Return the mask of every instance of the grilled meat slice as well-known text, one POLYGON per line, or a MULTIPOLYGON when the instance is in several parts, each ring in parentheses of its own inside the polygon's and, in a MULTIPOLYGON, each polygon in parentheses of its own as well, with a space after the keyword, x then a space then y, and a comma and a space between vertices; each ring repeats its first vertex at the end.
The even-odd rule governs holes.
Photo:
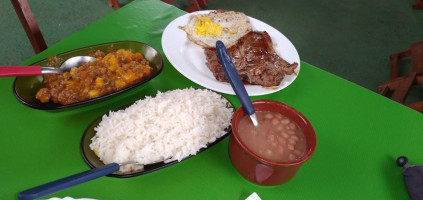
MULTIPOLYGON (((298 63, 289 63, 280 57, 274 50, 272 44, 272 40, 266 31, 262 32, 251 32, 239 39, 236 45, 234 45, 227 50, 242 80, 247 83, 254 85, 259 85, 267 87, 274 86, 278 86, 286 75, 293 74, 295 69, 298 65, 298 63)), ((219 62, 215 48, 205 48, 204 50, 207 60, 206 64, 218 81, 228 82, 221 65, 219 62)))

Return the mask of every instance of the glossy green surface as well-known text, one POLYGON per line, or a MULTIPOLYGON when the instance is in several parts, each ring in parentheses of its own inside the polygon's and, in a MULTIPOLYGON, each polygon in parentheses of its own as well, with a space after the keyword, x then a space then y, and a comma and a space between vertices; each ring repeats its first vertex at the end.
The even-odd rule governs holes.
MULTIPOLYGON (((257 186, 243 179, 231 164, 228 154, 228 137, 206 151, 183 162, 146 175, 124 179, 104 177, 76 186, 50 196, 81 198, 85 197, 101 199, 244 199, 255 191, 263 199, 408 199, 400 169, 394 161, 400 155, 407 155, 411 164, 423 164, 422 145, 423 116, 419 113, 407 108, 381 96, 302 61, 301 72, 295 82, 284 90, 268 95, 255 97, 251 99, 274 99, 285 103, 297 109, 309 119, 315 129, 317 137, 317 148, 312 158, 303 165, 297 175, 290 181, 283 185, 270 187, 257 186)), ((198 86, 177 72, 165 57, 165 66, 161 74, 141 87, 98 103, 62 112, 51 112, 33 109, 23 105, 16 100, 12 93, 13 78, 0 78, 0 118, 2 138, 0 148, 1 166, 0 195, 1 199, 14 199, 19 192, 53 180, 89 169, 82 159, 79 147, 82 135, 86 127, 94 120, 109 110, 118 108, 157 92, 193 86, 198 86)), ((169 22, 185 12, 155 0, 137 0, 114 12, 23 63, 29 64, 55 54, 86 46, 121 40, 133 40, 148 43, 163 53, 161 46, 161 33, 169 22)), ((240 104, 235 96, 225 95, 237 108, 240 104)))
MULTIPOLYGON (((162 55, 155 49, 149 45, 141 42, 133 41, 119 41, 115 42, 111 42, 84 47, 55 55, 62 63, 71 57, 88 55, 99 50, 105 53, 112 51, 110 50, 125 49, 134 52, 138 52, 145 56, 143 57, 150 62, 149 64, 153 69, 150 77, 141 81, 138 83, 123 89, 109 94, 79 102, 66 105, 63 105, 51 102, 45 103, 40 102, 35 96, 39 89, 45 87, 43 76, 32 76, 16 77, 13 87, 15 96, 23 104, 33 108, 44 110, 59 110, 66 109, 97 102, 124 92, 139 86, 154 78, 162 71, 164 63, 162 55)), ((30 65, 47 66, 48 59, 44 59, 30 65)), ((50 66, 53 67, 60 67, 60 65, 56 66, 50 66)))

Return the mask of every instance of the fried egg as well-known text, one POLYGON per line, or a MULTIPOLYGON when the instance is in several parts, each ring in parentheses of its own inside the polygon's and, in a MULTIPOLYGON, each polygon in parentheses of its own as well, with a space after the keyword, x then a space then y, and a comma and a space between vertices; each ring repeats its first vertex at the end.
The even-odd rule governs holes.
POLYGON ((188 39, 196 44, 206 48, 215 48, 216 42, 217 40, 221 40, 225 45, 228 48, 235 44, 236 44, 237 40, 248 33, 252 31, 252 27, 250 22, 248 18, 244 13, 232 11, 218 10, 217 11, 213 11, 207 14, 196 14, 190 16, 187 25, 183 26, 179 26, 179 28, 186 32, 188 39))

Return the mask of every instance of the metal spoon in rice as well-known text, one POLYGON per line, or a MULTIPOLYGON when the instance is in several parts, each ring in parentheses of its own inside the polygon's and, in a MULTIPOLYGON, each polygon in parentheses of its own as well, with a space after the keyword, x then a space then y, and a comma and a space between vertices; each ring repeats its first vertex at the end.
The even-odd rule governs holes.
POLYGON ((216 49, 218 57, 219 60, 224 70, 225 74, 229 81, 237 96, 241 103, 243 108, 245 111, 250 117, 252 121, 254 126, 258 126, 258 122, 257 118, 255 114, 255 110, 250 99, 248 94, 232 61, 223 42, 219 40, 216 43, 216 49))

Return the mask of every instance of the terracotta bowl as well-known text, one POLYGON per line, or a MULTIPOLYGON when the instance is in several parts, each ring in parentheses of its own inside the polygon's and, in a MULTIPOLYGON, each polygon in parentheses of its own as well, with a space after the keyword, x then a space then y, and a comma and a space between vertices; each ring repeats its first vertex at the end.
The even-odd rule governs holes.
POLYGON ((313 154, 316 147, 316 137, 314 129, 308 120, 300 112, 289 106, 280 102, 271 100, 256 100, 252 102, 256 111, 267 111, 278 112, 291 119, 297 124, 304 134, 306 141, 306 148, 302 157, 292 162, 276 162, 264 159, 251 151, 248 148, 241 140, 238 133, 238 125, 241 120, 246 114, 243 108, 241 107, 237 109, 232 120, 232 130, 233 134, 231 136, 229 146, 229 153, 231 161, 234 166, 241 175, 248 180, 256 184, 268 186, 282 184, 293 178, 300 168, 313 154))

